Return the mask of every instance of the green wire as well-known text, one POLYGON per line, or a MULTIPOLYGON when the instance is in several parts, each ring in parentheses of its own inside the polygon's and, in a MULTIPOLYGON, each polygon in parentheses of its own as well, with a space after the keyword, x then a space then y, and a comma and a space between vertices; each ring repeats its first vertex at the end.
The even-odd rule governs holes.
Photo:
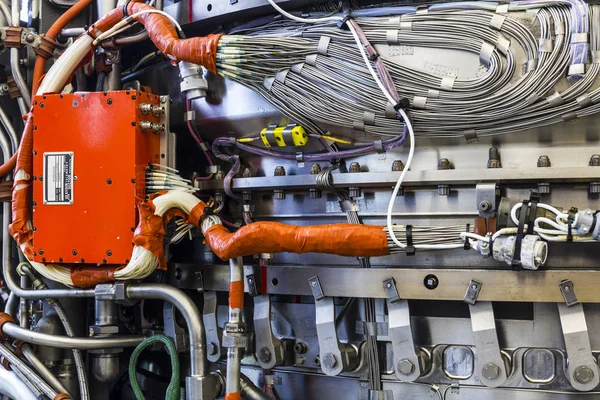
POLYGON ((138 359, 141 353, 148 347, 156 343, 163 343, 171 359, 172 373, 170 381, 166 391, 165 400, 180 400, 180 370, 177 350, 171 338, 161 334, 157 334, 146 339, 136 347, 131 356, 128 373, 131 386, 137 400, 145 400, 144 395, 137 381, 136 374, 136 368, 138 359))

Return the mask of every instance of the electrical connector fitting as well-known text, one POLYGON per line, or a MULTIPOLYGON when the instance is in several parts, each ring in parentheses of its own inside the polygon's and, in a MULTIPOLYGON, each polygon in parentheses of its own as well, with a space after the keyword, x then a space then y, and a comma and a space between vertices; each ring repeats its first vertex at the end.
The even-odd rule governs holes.
MULTIPOLYGON (((542 240, 536 235, 526 235, 522 240, 521 245, 520 258, 521 266, 525 269, 536 270, 545 264, 547 257, 547 243, 542 240)), ((506 262, 507 264, 512 265, 515 248, 516 236, 500 236, 494 240, 492 252, 495 260, 506 262)))
POLYGON ((202 66, 189 62, 183 61, 179 63, 179 68, 181 80, 180 87, 181 91, 189 101, 200 98, 205 97, 208 87, 208 82, 203 77, 203 71, 202 66))
POLYGON ((597 218, 598 212, 590 209, 586 209, 577 212, 574 218, 573 223, 573 228, 577 230, 580 235, 590 235, 596 240, 600 240, 600 225, 597 218))

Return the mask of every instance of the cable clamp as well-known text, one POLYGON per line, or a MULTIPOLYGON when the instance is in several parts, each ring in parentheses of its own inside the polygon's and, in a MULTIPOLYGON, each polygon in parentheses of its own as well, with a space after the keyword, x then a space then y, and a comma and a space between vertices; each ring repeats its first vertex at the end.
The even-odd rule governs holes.
POLYGON ((380 153, 385 153, 385 151, 383 147, 383 143, 382 140, 375 140, 373 143, 375 149, 377 153, 382 154, 380 153))
POLYGON ((305 63, 310 65, 312 66, 316 66, 317 54, 310 54, 305 57, 305 63))
POLYGON ((563 21, 554 21, 555 35, 565 35, 565 25, 563 21))
POLYGON ((327 36, 321 36, 317 47, 317 53, 322 55, 327 56, 327 53, 328 47, 331 41, 331 38, 327 36))
POLYGON ((581 75, 585 74, 585 64, 581 63, 579 64, 571 64, 569 67, 567 76, 577 75, 581 75))
POLYGON ((375 120, 376 114, 373 112, 369 111, 365 111, 364 113, 363 111, 363 121, 365 125, 369 125, 374 126, 375 124, 375 120))
POLYGON ((578 118, 577 114, 575 112, 571 112, 561 116, 563 122, 567 123, 574 120, 578 118))
POLYGON ((547 97, 546 98, 546 99, 551 107, 552 105, 552 107, 564 104, 564 100, 560 94, 561 93, 555 92, 554 93, 547 97))
POLYGON ((588 33, 584 32, 585 33, 575 33, 571 35, 571 44, 582 43, 588 43, 588 33))
POLYGON ((412 225, 406 225, 405 229, 407 242, 407 246, 405 247, 406 255, 409 256, 414 256, 415 254, 415 248, 413 244, 413 240, 412 225))
POLYGON ((588 94, 586 93, 576 98, 576 101, 581 108, 584 108, 593 104, 593 103, 588 94))
POLYGON ((347 25, 347 21, 351 19, 353 19, 352 15, 348 14, 347 15, 343 15, 345 16, 339 21, 337 23, 338 28, 346 30, 348 30, 347 25))
POLYGON ((401 300, 397 288, 394 278, 390 278, 383 281, 383 286, 387 297, 390 303, 394 303, 400 300, 401 300))
POLYGON ((398 36, 399 32, 399 30, 386 30, 386 40, 388 44, 398 44, 399 42, 398 36))
POLYGON ((439 90, 429 89, 428 92, 427 97, 431 98, 435 98, 435 99, 439 98, 440 94, 440 92, 439 90))
POLYGON ((508 13, 509 9, 509 4, 501 4, 497 6, 495 12, 498 14, 504 14, 508 13))
POLYGON ((552 52, 553 48, 552 39, 541 38, 538 40, 539 46, 539 51, 542 52, 552 52))
POLYGON ((498 39, 497 37, 496 47, 500 53, 504 54, 502 55, 507 55, 511 43, 509 39, 505 37, 502 33, 498 33, 498 39))
POLYGON ((539 94, 533 93, 525 99, 528 105, 531 105, 537 102, 540 98, 539 94))
POLYGON ((427 98, 426 97, 418 96, 414 96, 413 99, 412 103, 412 107, 416 109, 425 109, 426 107, 427 98))
MULTIPOLYGON (((470 250, 471 248, 470 242, 468 237, 465 237, 464 246, 463 245, 464 250, 470 250)), ((470 224, 466 224, 466 232, 469 233, 470 229, 470 224)))
POLYGON ((447 91, 452 91, 456 78, 456 76, 445 76, 441 78, 440 88, 447 91))
POLYGON ((401 109, 405 109, 409 107, 410 105, 410 101, 406 98, 401 98, 397 104, 393 106, 394 110, 397 111, 401 109))
POLYGON ((489 26, 493 29, 500 31, 504 22, 506 18, 505 16, 497 14, 494 14, 492 18, 491 19, 489 26))
POLYGON ((463 131, 463 134, 465 138, 467 144, 472 144, 479 143, 479 139, 475 129, 470 129, 472 130, 467 130, 463 131))
POLYGON ((482 44, 480 51, 479 58, 480 63, 487 67, 489 67, 491 62, 491 59, 495 46, 490 43, 486 41, 483 41, 482 44))
POLYGON ((538 60, 539 59, 535 58, 527 61, 524 68, 526 73, 532 72, 532 71, 536 70, 538 62, 538 60))

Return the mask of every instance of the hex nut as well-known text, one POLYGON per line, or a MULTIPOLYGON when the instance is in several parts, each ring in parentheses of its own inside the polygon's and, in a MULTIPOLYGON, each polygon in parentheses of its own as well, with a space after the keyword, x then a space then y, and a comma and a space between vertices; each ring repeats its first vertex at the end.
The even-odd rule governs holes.
POLYGON ((270 361, 272 357, 271 352, 267 347, 263 347, 259 350, 258 354, 258 358, 262 361, 264 362, 268 362, 270 361))
POLYGON ((573 376, 576 381, 581 384, 586 384, 591 382, 594 377, 594 372, 589 367, 585 366, 579 366, 575 371, 573 376))
POLYGON ((325 355, 322 362, 326 369, 332 369, 336 367, 337 363, 337 359, 334 354, 329 353, 325 355))
POLYGON ((397 368, 399 372, 403 375, 408 375, 412 373, 414 371, 415 367, 413 363, 409 360, 408 359, 404 359, 400 361, 399 360, 397 368))
POLYGON ((500 373, 500 369, 499 368, 496 364, 492 363, 487 363, 482 369, 482 374, 486 379, 493 380, 499 377, 500 373))

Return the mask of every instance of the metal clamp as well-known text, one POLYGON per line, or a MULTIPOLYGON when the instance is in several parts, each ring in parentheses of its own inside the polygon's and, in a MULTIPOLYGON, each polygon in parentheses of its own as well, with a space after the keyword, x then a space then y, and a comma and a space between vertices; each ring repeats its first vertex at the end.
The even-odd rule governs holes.
POLYGON ((401 300, 396 286, 395 281, 392 277, 383 281, 384 289, 386 293, 386 295, 388 299, 388 303, 394 303, 401 300))
POLYGON ((477 350, 476 359, 476 371, 478 371, 480 381, 484 385, 490 387, 497 387, 503 384, 507 378, 507 370, 500 349, 495 322, 492 302, 482 301, 475 304, 473 303, 469 305, 474 343, 477 350))
POLYGON ((248 292, 251 297, 256 297, 260 295, 256 282, 256 276, 253 274, 249 274, 244 278, 246 278, 246 282, 248 287, 248 292))
POLYGON ((390 337, 393 351, 393 363, 396 375, 400 380, 410 382, 414 381, 421 376, 422 369, 420 360, 414 345, 409 307, 407 300, 400 300, 393 303, 388 297, 388 302, 389 328, 388 332, 390 337))
POLYGON ((319 276, 315 276, 308 279, 309 283, 313 296, 317 302, 325 298, 325 296, 318 277, 319 276))
POLYGON ((497 187, 496 183, 480 183, 476 185, 476 206, 480 217, 490 217, 494 216, 495 211, 497 208, 497 187))
POLYGON ((211 362, 217 362, 221 356, 221 351, 220 338, 217 317, 217 305, 218 307, 216 292, 212 291, 204 291, 203 322, 205 327, 207 348, 207 359, 211 362))
POLYGON ((565 303, 558 303, 558 308, 568 362, 568 377, 573 387, 579 391, 590 391, 597 387, 600 382, 600 370, 594 359, 592 352, 588 330, 584 312, 582 304, 577 301, 572 282, 569 280, 565 280, 560 283, 560 289, 565 299, 565 303))
POLYGON ((271 324, 271 304, 269 295, 259 295, 254 298, 254 322, 256 346, 256 355, 259 365, 264 369, 271 369, 284 363, 285 359, 285 349, 282 342, 273 335, 271 324))
POLYGON ((186 329, 178 324, 176 318, 176 311, 174 305, 168 302, 165 302, 163 308, 164 334, 172 338, 178 352, 185 352, 189 350, 189 335, 186 329))
POLYGON ((471 279, 468 285, 467 290, 464 297, 464 302, 469 304, 471 305, 475 305, 477 299, 482 287, 482 282, 472 279, 471 279))

